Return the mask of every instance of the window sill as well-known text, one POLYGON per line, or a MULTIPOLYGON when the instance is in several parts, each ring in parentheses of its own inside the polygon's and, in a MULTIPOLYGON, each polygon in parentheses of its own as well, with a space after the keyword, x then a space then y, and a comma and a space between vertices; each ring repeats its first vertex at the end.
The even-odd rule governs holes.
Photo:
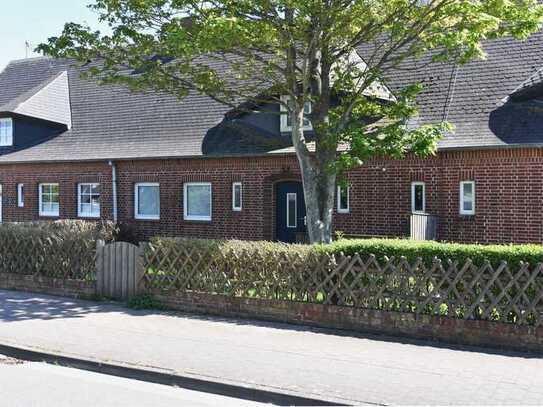
POLYGON ((160 217, 144 217, 136 216, 133 218, 137 221, 158 222, 159 220, 160 222, 160 217))
POLYGON ((201 219, 195 218, 186 218, 182 219, 186 222, 199 223, 212 223, 212 219, 211 218, 205 219, 199 218, 201 219))
POLYGON ((346 215, 351 213, 351 211, 349 210, 337 210, 336 213, 340 215, 346 215))
POLYGON ((43 213, 39 213, 39 217, 44 218, 58 218, 61 216, 58 214, 51 214, 43 213))

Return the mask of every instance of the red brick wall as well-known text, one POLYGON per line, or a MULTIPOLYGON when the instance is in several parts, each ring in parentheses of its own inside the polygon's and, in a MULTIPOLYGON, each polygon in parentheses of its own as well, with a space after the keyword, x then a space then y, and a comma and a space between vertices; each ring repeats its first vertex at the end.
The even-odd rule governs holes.
MULTIPOLYGON (((438 238, 444 240, 491 242, 542 242, 543 238, 543 149, 505 149, 495 150, 444 152, 427 159, 410 158, 402 161, 374 160, 347 175, 351 184, 350 198, 351 208, 350 214, 335 214, 335 229, 349 234, 398 236, 407 235, 411 202, 410 191, 412 181, 426 181, 426 208, 428 213, 438 216, 438 238), (476 184, 476 214, 472 216, 459 216, 459 184, 461 180, 474 180, 476 184)), ((274 235, 274 182, 300 178, 297 162, 293 156, 271 156, 267 157, 126 161, 118 162, 119 220, 133 228, 142 239, 156 234, 216 238, 272 239, 274 235), (213 217, 211 222, 183 221, 183 182, 204 181, 212 183, 213 217), (161 219, 157 221, 134 220, 134 183, 144 181, 161 183, 161 219), (243 210, 239 212, 232 211, 231 183, 236 181, 243 181, 243 210)), ((0 182, 3 187, 3 221, 38 220, 38 183, 43 182, 58 182, 60 186, 60 213, 63 218, 77 218, 77 182, 100 182, 102 187, 102 218, 112 219, 111 190, 111 168, 105 162, 101 163, 0 165, 0 182), (25 183, 25 208, 17 208, 16 183, 25 183)))

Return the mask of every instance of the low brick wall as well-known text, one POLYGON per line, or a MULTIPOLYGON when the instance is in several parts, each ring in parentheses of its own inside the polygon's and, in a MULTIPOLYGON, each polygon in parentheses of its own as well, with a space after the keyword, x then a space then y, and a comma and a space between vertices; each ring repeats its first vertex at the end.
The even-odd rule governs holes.
POLYGON ((51 295, 55 295, 73 298, 90 298, 94 296, 96 292, 96 282, 76 280, 65 280, 39 276, 16 274, 0 273, 0 289, 14 290, 47 294, 51 295))
POLYGON ((150 293, 165 306, 174 310, 230 317, 250 318, 318 327, 349 330, 367 333, 383 334, 465 345, 480 346, 513 350, 543 352, 543 327, 523 326, 477 320, 466 320, 434 316, 326 305, 282 301, 236 298, 218 295, 197 293, 167 292, 154 290, 150 293))

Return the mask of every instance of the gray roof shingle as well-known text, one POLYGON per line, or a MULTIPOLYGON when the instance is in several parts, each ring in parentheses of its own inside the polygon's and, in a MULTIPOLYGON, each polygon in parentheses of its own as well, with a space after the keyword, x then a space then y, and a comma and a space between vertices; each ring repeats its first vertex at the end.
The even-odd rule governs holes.
MULTIPOLYGON (((204 96, 192 93, 182 100, 166 94, 151 92, 134 93, 120 86, 103 86, 81 78, 77 70, 64 61, 44 58, 11 62, 0 75, 0 106, 13 107, 16 103, 27 99, 67 71, 70 95, 72 127, 60 135, 35 146, 0 156, 0 162, 61 161, 154 158, 165 158, 202 155, 202 142, 208 130, 222 121, 229 108, 204 96)), ((408 61, 398 70, 385 79, 385 83, 392 92, 414 82, 421 82, 427 86, 419 98, 419 123, 439 122, 446 116, 456 127, 455 132, 446 136, 440 143, 440 148, 476 148, 533 144, 543 143, 542 113, 528 103, 516 104, 504 103, 510 94, 524 86, 531 86, 530 80, 543 66, 543 33, 539 32, 524 42, 502 39, 486 43, 487 59, 474 61, 458 68, 452 96, 449 90, 453 88, 454 68, 451 64, 437 63, 425 66, 424 61, 408 61)))

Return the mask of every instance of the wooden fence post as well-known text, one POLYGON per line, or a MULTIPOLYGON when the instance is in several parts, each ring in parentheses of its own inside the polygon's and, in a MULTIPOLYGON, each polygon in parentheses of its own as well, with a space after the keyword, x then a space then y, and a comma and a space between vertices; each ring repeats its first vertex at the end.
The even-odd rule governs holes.
POLYGON ((104 254, 105 244, 104 240, 97 240, 96 247, 96 257, 95 261, 96 269, 95 271, 96 275, 96 281, 95 294, 101 296, 104 292, 104 254))

